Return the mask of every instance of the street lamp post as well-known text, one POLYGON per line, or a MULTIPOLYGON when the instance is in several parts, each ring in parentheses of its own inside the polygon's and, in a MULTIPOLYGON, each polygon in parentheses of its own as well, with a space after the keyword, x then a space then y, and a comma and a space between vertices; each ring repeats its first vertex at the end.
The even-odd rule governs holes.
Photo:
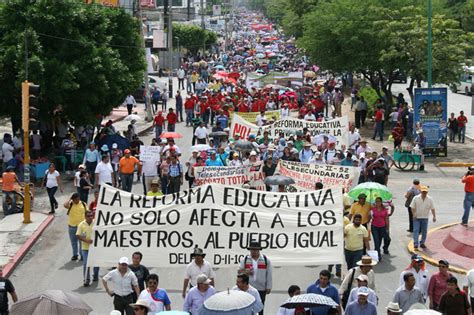
POLYGON ((428 0, 428 10, 427 14, 428 20, 427 49, 427 74, 428 88, 432 88, 432 0, 428 0))

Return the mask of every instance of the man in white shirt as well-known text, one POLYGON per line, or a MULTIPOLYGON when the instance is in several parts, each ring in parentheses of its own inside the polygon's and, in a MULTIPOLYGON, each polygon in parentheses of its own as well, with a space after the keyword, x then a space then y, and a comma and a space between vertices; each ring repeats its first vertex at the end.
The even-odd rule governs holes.
POLYGON ((358 144, 361 139, 359 132, 356 131, 355 125, 351 125, 350 127, 349 140, 349 148, 355 151, 358 144))
POLYGON ((182 297, 185 298, 188 287, 193 287, 197 285, 197 277, 202 274, 204 274, 211 280, 211 284, 215 287, 214 282, 215 274, 210 263, 206 260, 204 258, 206 255, 201 248, 196 247, 191 255, 192 262, 187 265, 184 277, 182 293, 182 297))
POLYGON ((412 273, 415 278, 415 285, 420 289, 423 294, 425 301, 428 299, 428 287, 430 279, 428 272, 425 268, 425 264, 423 258, 417 254, 413 254, 411 258, 412 262, 408 268, 401 272, 400 276, 399 287, 403 286, 405 282, 403 277, 407 272, 412 273))
POLYGON ((427 194, 429 190, 427 186, 421 186, 420 190, 421 192, 420 194, 414 197, 410 205, 411 210, 412 208, 413 220, 413 234, 414 246, 415 250, 418 250, 418 244, 422 248, 426 248, 425 242, 427 237, 428 221, 430 210, 433 217, 433 222, 436 222, 436 216, 433 199, 427 194), (419 240, 419 236, 420 232, 422 235, 421 241, 419 240))
POLYGON ((304 120, 309 121, 315 121, 316 119, 315 115, 310 111, 304 116, 304 120))
POLYGON ((102 280, 103 285, 108 295, 114 298, 113 304, 115 310, 119 311, 123 314, 132 315, 133 311, 130 305, 133 301, 132 291, 133 291, 139 296, 140 294, 137 277, 135 275, 128 267, 129 261, 127 257, 121 257, 119 260, 118 267, 105 275, 102 280), (113 289, 111 290, 108 285, 110 281, 113 285, 113 289))
POLYGON ((186 74, 185 70, 181 67, 177 72, 178 82, 178 89, 183 89, 184 91, 184 81, 186 74))
POLYGON ((204 124, 205 123, 201 121, 199 127, 196 128, 194 135, 196 137, 198 145, 199 144, 206 144, 208 140, 208 131, 204 124))
POLYGON ((128 115, 130 115, 132 114, 132 110, 134 106, 135 104, 136 106, 136 101, 133 95, 129 94, 128 95, 125 100, 126 108, 127 106, 128 115))
POLYGON ((249 276, 246 274, 238 274, 237 277, 236 285, 233 289, 233 290, 242 291, 250 294, 255 297, 255 302, 253 306, 252 313, 255 314, 263 311, 263 304, 261 300, 259 292, 253 287, 249 284, 249 276))
POLYGON ((463 287, 463 291, 467 294, 469 294, 470 300, 471 310, 474 314, 474 269, 472 269, 467 272, 465 283, 463 287))
POLYGON ((9 142, 5 141, 2 146, 3 160, 4 169, 6 169, 8 163, 13 159, 14 155, 13 153, 14 149, 14 148, 9 142))
POLYGON ((265 111, 261 111, 259 115, 256 116, 256 125, 260 127, 263 126, 266 122, 265 111))
POLYGON ((110 158, 108 154, 104 154, 102 157, 102 161, 98 163, 98 164, 95 169, 95 186, 97 187, 101 185, 106 184, 116 186, 115 174, 114 173, 112 166, 110 162, 110 158))
POLYGON ((23 142, 21 132, 18 130, 15 134, 12 140, 13 144, 13 146, 15 149, 19 149, 23 146, 23 142))

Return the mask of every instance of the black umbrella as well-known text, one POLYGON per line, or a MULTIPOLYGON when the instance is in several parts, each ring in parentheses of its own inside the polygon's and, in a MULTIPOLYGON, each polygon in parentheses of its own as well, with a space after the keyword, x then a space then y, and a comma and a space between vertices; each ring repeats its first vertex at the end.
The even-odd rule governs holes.
POLYGON ((241 151, 249 150, 253 150, 254 148, 254 144, 253 146, 252 142, 245 140, 236 140, 234 144, 234 148, 241 151))
POLYGON ((223 131, 214 131, 216 132, 212 132, 208 135, 211 137, 224 137, 229 135, 225 132, 223 131))
POLYGON ((290 185, 295 183, 295 181, 291 178, 286 176, 278 175, 272 175, 274 176, 269 176, 265 178, 264 183, 267 185, 290 185))

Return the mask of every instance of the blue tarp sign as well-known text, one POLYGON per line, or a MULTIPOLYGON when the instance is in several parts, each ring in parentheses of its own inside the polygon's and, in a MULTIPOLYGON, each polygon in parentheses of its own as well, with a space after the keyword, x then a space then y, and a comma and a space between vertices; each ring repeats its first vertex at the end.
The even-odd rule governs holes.
POLYGON ((417 131, 422 129, 426 138, 426 148, 424 149, 424 153, 429 156, 447 156, 447 143, 446 139, 447 133, 447 88, 415 88, 414 107, 414 127, 415 137, 417 131))

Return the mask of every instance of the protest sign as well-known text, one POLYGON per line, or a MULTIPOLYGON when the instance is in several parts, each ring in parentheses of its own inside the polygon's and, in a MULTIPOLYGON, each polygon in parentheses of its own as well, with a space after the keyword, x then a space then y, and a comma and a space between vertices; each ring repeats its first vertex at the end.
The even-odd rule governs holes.
POLYGON ((140 161, 143 163, 142 170, 146 177, 147 176, 157 176, 157 164, 160 160, 160 156, 161 148, 160 146, 153 146, 141 145, 140 148, 140 161))
MULTIPOLYGON (((237 112, 238 115, 245 120, 254 124, 256 123, 256 117, 261 113, 259 112, 237 112)), ((269 121, 276 121, 280 119, 280 111, 276 110, 272 110, 274 111, 266 111, 265 114, 265 118, 269 121)))
POLYGON ((280 160, 278 167, 278 170, 281 175, 290 177, 295 180, 295 184, 291 185, 298 191, 306 191, 315 189, 315 183, 320 182, 323 184, 324 188, 331 187, 346 188, 347 191, 357 184, 360 172, 357 167, 336 165, 318 164, 312 164, 280 160))
POLYGON ((259 241, 266 255, 272 259, 273 265, 282 266, 321 265, 340 263, 343 257, 343 231, 342 194, 340 189, 333 189, 295 193, 282 193, 251 190, 213 184, 200 186, 196 188, 160 197, 150 197, 134 194, 106 185, 101 186, 92 238, 93 242, 89 250, 88 266, 114 267, 121 256, 131 257, 133 252, 138 251, 144 253, 143 264, 149 267, 182 267, 191 262, 190 254, 196 246, 202 248, 206 254, 206 259, 217 267, 235 267, 248 252, 247 247, 251 241, 259 241))
POLYGON ((241 139, 247 139, 250 134, 257 134, 260 128, 256 125, 248 121, 241 116, 235 113, 234 113, 232 117, 233 117, 230 131, 230 137, 234 138, 236 133, 240 134, 241 139))
POLYGON ((195 180, 195 184, 199 186, 206 184, 215 183, 224 185, 241 186, 248 181, 250 187, 255 188, 258 190, 265 190, 264 175, 262 171, 264 165, 260 162, 254 165, 237 167, 221 166, 214 166, 194 167, 195 180))
POLYGON ((312 137, 322 134, 334 136, 337 140, 337 146, 348 145, 348 130, 349 124, 347 116, 323 122, 310 121, 289 117, 281 119, 270 125, 262 127, 265 130, 269 131, 271 137, 276 137, 283 132, 286 138, 298 132, 303 132, 303 128, 308 128, 308 131, 312 137))

